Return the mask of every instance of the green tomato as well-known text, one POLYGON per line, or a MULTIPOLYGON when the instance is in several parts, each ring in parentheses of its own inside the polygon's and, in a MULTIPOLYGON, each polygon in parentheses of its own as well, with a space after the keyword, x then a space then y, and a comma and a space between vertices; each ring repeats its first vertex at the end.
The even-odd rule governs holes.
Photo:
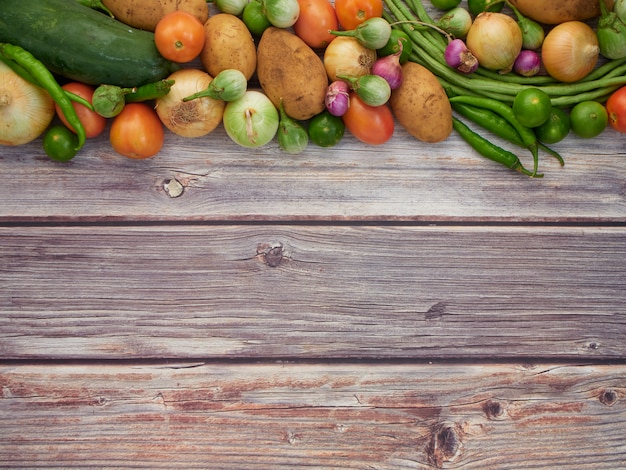
POLYGON ((402 51, 399 57, 399 61, 402 65, 407 62, 412 51, 412 42, 406 33, 398 29, 392 29, 390 37, 386 45, 376 51, 379 58, 397 53, 400 49, 399 41, 401 41, 402 47, 402 51))
POLYGON ((601 103, 594 101, 584 101, 574 106, 570 113, 571 127, 573 132, 578 136, 584 138, 592 138, 597 136, 603 132, 608 123, 608 113, 606 109, 601 103))
POLYGON ((533 128, 543 124, 549 118, 552 107, 550 97, 543 91, 537 88, 527 88, 518 93, 515 97, 512 108, 515 116, 521 124, 527 127, 533 128))
POLYGON ((51 126, 44 136, 43 141, 43 147, 46 154, 53 160, 63 162, 69 161, 77 154, 78 142, 78 137, 66 127, 61 125, 51 126))
POLYGON ((468 8, 471 14, 475 16, 482 12, 488 11, 491 12, 500 12, 504 5, 504 0, 468 0, 468 8))
POLYGON ((436 8, 443 10, 449 10, 458 6, 459 5, 461 0, 431 0, 432 5, 436 8))
POLYGON ((309 138, 311 142, 321 147, 331 147, 337 144, 343 137, 345 130, 345 125, 341 117, 335 116, 328 111, 324 111, 310 119, 308 128, 309 138))
POLYGON ((267 28, 271 26, 271 24, 264 12, 262 3, 258 0, 251 0, 244 8, 242 15, 242 20, 250 32, 253 36, 260 37, 267 28))
POLYGON ((569 116, 566 112, 559 108, 552 108, 550 115, 544 123, 534 129, 536 135, 539 141, 546 144, 552 144, 562 141, 569 133, 571 128, 571 124, 569 116))

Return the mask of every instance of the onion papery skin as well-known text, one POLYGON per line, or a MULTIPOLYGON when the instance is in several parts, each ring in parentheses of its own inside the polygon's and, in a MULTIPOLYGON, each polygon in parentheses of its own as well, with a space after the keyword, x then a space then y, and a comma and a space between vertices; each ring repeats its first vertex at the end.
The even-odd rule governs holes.
POLYGON ((53 99, 45 90, 24 80, 0 60, 0 145, 13 146, 25 144, 34 140, 44 132, 51 122, 55 115, 55 108, 53 99))
POLYGON ((183 98, 206 89, 213 79, 209 74, 198 69, 189 68, 176 71, 167 78, 175 81, 168 94, 156 100, 156 111, 163 124, 172 132, 183 137, 199 137, 209 134, 221 123, 225 106, 224 101, 208 97, 204 97, 184 102, 183 98))
POLYGON ((349 97, 350 87, 344 80, 338 80, 333 82, 328 86, 325 98, 325 106, 329 113, 335 116, 341 116, 347 112, 349 105, 349 97))
POLYGON ((477 16, 469 30, 466 39, 466 45, 473 55, 477 58, 480 65, 488 69, 505 73, 510 71, 516 58, 522 49, 523 38, 522 33, 516 21, 506 14, 491 12, 484 12, 477 16))
POLYGON ((578 21, 569 21, 555 26, 545 37, 541 52, 543 64, 548 74, 557 80, 570 83, 577 81, 587 76, 594 68, 598 60, 600 51, 597 36, 593 29, 585 23, 578 21))
POLYGON ((342 36, 337 36, 326 48, 323 61, 328 76, 331 82, 338 80, 338 75, 342 75, 354 77, 358 77, 371 74, 373 66, 377 59, 376 51, 365 47, 356 39, 352 37, 342 36))

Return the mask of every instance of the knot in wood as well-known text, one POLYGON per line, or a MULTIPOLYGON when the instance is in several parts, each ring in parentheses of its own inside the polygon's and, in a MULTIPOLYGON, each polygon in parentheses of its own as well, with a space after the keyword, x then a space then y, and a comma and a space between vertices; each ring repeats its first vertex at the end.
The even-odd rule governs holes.
POLYGON ((501 419, 504 414, 504 408, 500 402, 496 400, 487 400, 483 405, 483 410, 488 419, 493 420, 501 419))
POLYGON ((182 195, 184 191, 184 187, 182 183, 175 178, 169 178, 163 181, 163 188, 167 195, 171 198, 176 198, 182 195))
POLYGON ((617 393, 613 390, 606 390, 601 393, 599 397, 599 401, 603 404, 607 406, 611 406, 617 402, 618 397, 617 393))
POLYGON ((442 302, 438 302, 429 308, 425 315, 425 319, 428 320, 439 319, 446 314, 446 304, 442 302))
POLYGON ((439 468, 441 468, 446 461, 453 461, 460 455, 462 444, 460 437, 458 427, 445 424, 441 424, 434 429, 432 436, 427 448, 427 456, 430 463, 439 468))
POLYGON ((257 247, 257 254, 262 255, 263 257, 263 261, 269 266, 273 268, 279 265, 283 258, 284 253, 282 243, 276 243, 271 245, 267 244, 262 244, 257 247))

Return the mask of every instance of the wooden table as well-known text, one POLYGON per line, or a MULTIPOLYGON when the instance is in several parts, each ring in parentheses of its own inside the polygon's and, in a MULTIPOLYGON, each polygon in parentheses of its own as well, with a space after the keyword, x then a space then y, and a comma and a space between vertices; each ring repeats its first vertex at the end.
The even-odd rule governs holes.
POLYGON ((379 147, 364 146, 349 135, 335 148, 310 147, 298 157, 281 153, 276 143, 252 151, 235 146, 220 127, 206 138, 182 139, 168 132, 164 149, 153 160, 133 161, 113 153, 106 134, 90 142, 73 162, 58 165, 44 156, 40 140, 22 147, 0 149, 0 358, 0 467, 279 469, 389 469, 412 468, 517 469, 525 468, 626 469, 626 167, 625 136, 608 129, 599 139, 585 140, 571 136, 556 147, 567 159, 562 169, 555 159, 542 155, 543 179, 531 179, 479 157, 455 135, 440 145, 423 145, 398 127, 392 140, 379 147))

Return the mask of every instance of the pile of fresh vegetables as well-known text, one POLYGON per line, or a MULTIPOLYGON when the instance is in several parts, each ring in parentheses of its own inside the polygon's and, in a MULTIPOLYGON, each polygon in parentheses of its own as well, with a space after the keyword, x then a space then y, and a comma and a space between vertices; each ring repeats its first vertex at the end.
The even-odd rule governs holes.
POLYGON ((572 132, 583 138, 597 137, 609 124, 617 131, 626 133, 626 0, 558 0, 547 5, 540 0, 467 0, 429 0, 441 15, 432 18, 421 0, 258 0, 214 0, 219 13, 210 15, 206 0, 162 1, 130 0, 3 0, 0 18, 0 145, 20 145, 42 137, 43 149, 53 160, 68 161, 78 153, 86 141, 109 129, 109 140, 116 153, 132 158, 148 158, 158 154, 169 131, 189 139, 207 136, 221 124, 232 141, 244 147, 261 147, 276 138, 282 151, 297 155, 311 143, 325 148, 338 144, 346 131, 371 146, 383 144, 392 137, 396 121, 418 140, 430 144, 444 142, 454 130, 481 155, 529 176, 538 177, 540 151, 565 162, 552 147, 572 132), (533 157, 533 169, 524 167, 516 153, 527 150, 533 157), (507 149, 484 136, 492 136, 511 145, 507 149))

